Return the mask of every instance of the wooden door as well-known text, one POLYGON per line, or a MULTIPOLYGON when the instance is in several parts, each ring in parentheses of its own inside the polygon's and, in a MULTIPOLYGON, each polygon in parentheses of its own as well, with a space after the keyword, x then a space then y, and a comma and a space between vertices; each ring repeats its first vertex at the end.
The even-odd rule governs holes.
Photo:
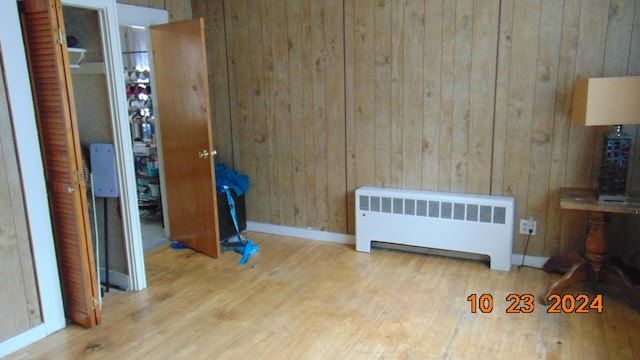
POLYGON ((61 278, 66 316, 72 321, 87 327, 93 327, 101 322, 98 285, 92 245, 86 191, 72 85, 61 4, 60 0, 24 0, 20 8, 32 86, 50 207, 59 269, 61 278))
POLYGON ((190 248, 213 257, 220 257, 217 205, 210 108, 209 99, 208 76, 203 19, 193 19, 150 27, 155 68, 157 111, 159 118, 167 201, 172 241, 180 242, 190 248))

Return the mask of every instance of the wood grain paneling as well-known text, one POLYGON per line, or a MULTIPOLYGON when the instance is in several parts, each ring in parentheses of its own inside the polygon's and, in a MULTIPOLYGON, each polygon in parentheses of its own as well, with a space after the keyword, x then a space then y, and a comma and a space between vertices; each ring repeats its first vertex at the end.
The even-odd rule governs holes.
POLYGON ((21 182, 18 161, 14 139, 13 127, 5 84, 2 48, 0 51, 0 201, 3 205, 0 212, 0 316, 3 320, 0 325, 0 342, 12 337, 42 323, 31 245, 21 182))
MULTIPOLYGON (((193 2, 193 17, 204 17, 205 21, 205 33, 207 52, 207 58, 209 70, 210 98, 213 114, 212 118, 214 131, 213 143, 217 151, 216 161, 227 164, 233 164, 233 148, 231 132, 231 124, 229 92, 229 77, 227 63, 227 49, 225 35, 225 28, 224 7, 222 1, 213 1, 209 2, 193 2)), ((260 15, 255 16, 256 8, 252 7, 252 15, 259 23, 260 15)))
POLYGON ((478 193, 488 194, 490 190, 493 123, 486 119, 493 119, 499 2, 495 1, 468 2, 407 1, 392 2, 354 2, 353 20, 346 22, 345 33, 348 39, 352 39, 353 59, 347 58, 347 89, 353 89, 353 99, 347 107, 348 128, 356 129, 348 137, 347 145, 354 144, 354 167, 349 169, 349 191, 364 185, 390 186, 403 188, 478 193))
MULTIPOLYGON (((214 19, 223 9, 225 37, 209 40, 221 50, 223 42, 230 53, 220 68, 228 67, 233 166, 253 179, 248 198, 248 219, 275 224, 353 233, 353 189, 365 185, 515 196, 517 203, 516 219, 534 216, 538 221, 538 234, 530 243, 529 254, 545 256, 583 248, 585 215, 559 210, 558 189, 563 186, 596 186, 602 130, 570 125, 572 85, 577 77, 635 75, 640 71, 640 0, 497 1, 493 0, 314 1, 284 2, 279 1, 194 1, 194 15, 214 19), (348 212, 346 223, 338 219, 348 212)), ((640 187, 640 165, 632 168, 630 187, 640 187)), ((515 253, 524 251, 524 236, 516 236, 515 253)), ((640 151, 634 151, 633 163, 640 164, 640 151)), ((636 135, 637 126, 627 127, 636 135)), ((222 96, 226 86, 219 82, 222 96)))
POLYGON ((163 9, 168 11, 170 21, 176 21, 190 19, 192 18, 192 5, 190 1, 180 0, 117 0, 118 3, 163 9))
MULTIPOLYGON (((228 165, 250 176, 253 185, 247 195, 247 217, 254 221, 299 227, 307 227, 347 233, 345 119, 343 7, 340 2, 254 0, 250 1, 226 1, 213 3, 194 2, 194 16, 205 17, 209 34, 214 34, 207 44, 214 48, 226 47, 226 64, 221 64, 222 57, 210 62, 211 66, 220 65, 227 68, 231 144, 233 152, 228 165), (208 20, 221 8, 224 15, 224 34, 212 31, 213 22, 208 20)), ((214 99, 214 109, 219 101, 214 99)))
POLYGON ((412 189, 421 187, 422 142, 423 128, 423 75, 425 71, 423 64, 424 51, 420 50, 424 47, 425 27, 426 22, 424 0, 405 0, 403 8, 403 41, 402 52, 403 68, 401 81, 402 87, 402 171, 402 180, 401 187, 412 189))
MULTIPOLYGON (((424 92, 423 117, 425 121, 422 130, 423 143, 422 148, 423 163, 421 167, 422 189, 427 190, 438 190, 439 177, 438 173, 440 153, 439 140, 442 128, 442 122, 434 119, 441 119, 441 114, 445 104, 442 103, 443 98, 443 85, 442 81, 443 67, 443 55, 442 51, 444 42, 432 41, 425 36, 424 49, 424 92)), ((437 34, 442 32, 444 20, 444 10, 442 1, 431 0, 425 3, 425 15, 426 19, 425 34, 437 34)))
MULTIPOLYGON (((516 214, 527 214, 527 196, 520 197, 521 193, 526 195, 529 183, 531 146, 532 141, 531 132, 534 120, 533 115, 533 106, 536 76, 536 72, 531 70, 536 68, 536 60, 537 46, 531 46, 538 43, 541 2, 536 1, 523 3, 514 1, 512 15, 513 26, 511 32, 511 42, 508 85, 504 98, 506 102, 506 131, 503 175, 504 179, 502 194, 516 197, 516 214)), ((514 245, 515 252, 524 253, 524 242, 522 246, 514 245)), ((517 220, 524 215, 516 215, 517 220)), ((499 66, 499 72, 503 66, 499 66)))
POLYGON ((467 175, 465 191, 471 193, 489 194, 491 187, 491 174, 490 170, 492 159, 493 122, 486 120, 494 117, 496 70, 497 48, 499 13, 499 1, 475 1, 473 5, 473 19, 471 52, 472 56, 470 80, 469 117, 467 175))
MULTIPOLYGON (((537 54, 535 80, 533 95, 530 153, 527 181, 527 190, 526 213, 538 219, 543 219, 547 209, 547 195, 550 189, 551 157, 553 144, 551 140, 553 138, 556 91, 558 80, 558 70, 560 57, 561 31, 563 11, 563 3, 555 1, 542 1, 540 5, 539 30, 537 54)), ((544 253, 546 243, 539 241, 529 243, 529 250, 533 253, 539 254, 544 253)), ((540 221, 537 230, 537 237, 546 238, 546 224, 540 221)), ((515 248, 519 254, 525 251, 520 248, 515 248)))
MULTIPOLYGON (((506 36, 501 33, 499 49, 501 55, 498 70, 498 90, 496 108, 496 126, 506 122, 505 150, 502 155, 495 153, 504 165, 503 173, 494 172, 494 182, 502 184, 502 189, 495 188, 493 192, 514 195, 518 202, 516 218, 535 217, 538 221, 538 235, 529 247, 531 253, 546 256, 582 249, 586 220, 584 214, 568 211, 560 211, 558 203, 558 190, 561 186, 596 187, 599 167, 602 134, 610 129, 581 127, 570 124, 571 102, 574 78, 631 75, 628 69, 634 67, 640 60, 629 56, 631 48, 638 47, 632 41, 633 18, 639 1, 579 1, 567 0, 561 3, 544 1, 534 2, 503 2, 501 29, 511 29, 506 36), (510 64, 508 74, 504 73, 502 64, 510 64), (504 106, 508 109, 506 118, 502 118, 504 106)), ((516 252, 523 252, 524 236, 517 236, 516 252)), ((494 146, 496 152, 501 146, 494 146)))
POLYGON ((346 103, 345 98, 344 29, 343 2, 335 1, 325 1, 325 8, 324 15, 326 32, 324 36, 327 57, 326 64, 327 72, 326 83, 327 131, 326 135, 327 147, 327 171, 326 175, 328 179, 328 210, 329 214, 328 223, 324 228, 331 231, 346 232, 348 223, 347 210, 346 175, 347 171, 345 159, 346 155, 345 144, 346 134, 345 111, 346 103))

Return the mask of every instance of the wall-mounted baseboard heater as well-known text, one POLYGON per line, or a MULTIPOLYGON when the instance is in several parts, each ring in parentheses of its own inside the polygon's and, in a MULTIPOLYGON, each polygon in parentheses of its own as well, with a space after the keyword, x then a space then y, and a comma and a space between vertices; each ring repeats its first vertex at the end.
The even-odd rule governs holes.
POLYGON ((511 197, 408 190, 368 187, 363 187, 356 190, 356 251, 370 252, 372 241, 391 243, 486 255, 490 257, 490 268, 496 270, 511 271, 514 231, 515 199, 511 197))

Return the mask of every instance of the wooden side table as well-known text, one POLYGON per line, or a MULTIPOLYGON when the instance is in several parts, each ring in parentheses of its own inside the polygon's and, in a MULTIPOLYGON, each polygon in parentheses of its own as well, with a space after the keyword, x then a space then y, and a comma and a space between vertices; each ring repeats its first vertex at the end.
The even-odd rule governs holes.
POLYGON ((565 289, 576 282, 586 280, 598 282, 612 283, 617 286, 636 308, 640 309, 640 291, 630 279, 622 268, 610 260, 607 251, 607 238, 608 214, 615 213, 640 214, 640 197, 631 196, 628 202, 623 203, 611 202, 599 202, 595 189, 561 188, 560 204, 562 209, 589 211, 589 229, 586 239, 584 255, 574 253, 566 257, 559 256, 550 258, 543 268, 546 272, 561 272, 568 268, 563 277, 550 285, 543 299, 546 304, 549 295, 554 294, 562 295, 565 289))

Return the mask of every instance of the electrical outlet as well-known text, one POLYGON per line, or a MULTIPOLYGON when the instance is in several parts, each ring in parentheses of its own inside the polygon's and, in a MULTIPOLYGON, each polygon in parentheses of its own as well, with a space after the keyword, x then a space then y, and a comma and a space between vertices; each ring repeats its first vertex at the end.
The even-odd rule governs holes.
POLYGON ((530 219, 521 219, 520 222, 520 227, 519 232, 520 234, 529 235, 531 230, 531 235, 536 235, 537 231, 537 221, 536 221, 532 218, 530 219))

